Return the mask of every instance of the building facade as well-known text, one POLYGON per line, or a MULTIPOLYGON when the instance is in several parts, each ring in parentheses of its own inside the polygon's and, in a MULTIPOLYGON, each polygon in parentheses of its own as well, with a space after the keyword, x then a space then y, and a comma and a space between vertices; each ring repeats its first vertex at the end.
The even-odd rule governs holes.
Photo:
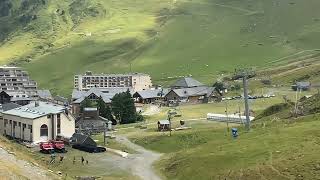
POLYGON ((72 113, 77 117, 80 115, 81 111, 81 106, 83 102, 87 99, 93 102, 97 102, 100 99, 102 99, 106 105, 107 105, 111 104, 111 100, 116 94, 126 92, 128 89, 131 93, 132 90, 127 88, 103 88, 105 89, 99 88, 91 88, 90 90, 86 91, 81 91, 74 89, 72 95, 71 103, 72 109, 72 113))
POLYGON ((140 91, 149 89, 152 87, 152 83, 150 75, 140 73, 120 74, 93 74, 93 73, 89 71, 82 75, 75 75, 74 78, 74 88, 80 91, 86 91, 94 87, 101 88, 130 88, 134 90, 135 91, 140 91))
POLYGON ((25 94, 31 97, 35 97, 37 94, 37 83, 29 78, 29 76, 27 72, 18 67, 13 67, 1 66, 0 69, 0 90, 8 93, 12 93, 24 95, 25 94))
POLYGON ((33 103, 6 111, 2 112, 2 118, 0 121, 0 128, 3 135, 29 142, 39 142, 51 140, 56 139, 57 135, 58 136, 69 138, 72 136, 75 131, 75 120, 66 107, 44 102, 33 102, 33 103))

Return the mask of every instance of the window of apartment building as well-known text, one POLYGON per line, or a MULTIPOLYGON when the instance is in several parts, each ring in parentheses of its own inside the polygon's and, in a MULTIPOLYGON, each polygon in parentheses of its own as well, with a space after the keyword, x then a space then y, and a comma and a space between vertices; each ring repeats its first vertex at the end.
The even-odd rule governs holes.
POLYGON ((24 124, 22 126, 24 131, 25 127, 26 129, 26 124, 24 124))
POLYGON ((20 123, 19 121, 18 126, 21 127, 21 122, 20 123))
POLYGON ((57 133, 60 134, 61 134, 61 118, 60 114, 57 114, 57 133))
POLYGON ((16 125, 17 127, 17 122, 15 120, 13 123, 14 128, 16 125))
POLYGON ((32 133, 32 125, 28 125, 28 129, 30 129, 30 133, 32 133))
POLYGON ((8 120, 6 119, 4 119, 4 124, 7 125, 8 124, 8 120))

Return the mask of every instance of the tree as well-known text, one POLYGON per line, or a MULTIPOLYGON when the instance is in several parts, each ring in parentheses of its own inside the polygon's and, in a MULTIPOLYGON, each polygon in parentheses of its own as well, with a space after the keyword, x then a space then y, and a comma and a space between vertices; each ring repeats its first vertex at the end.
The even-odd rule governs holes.
POLYGON ((112 125, 117 125, 117 122, 114 118, 112 114, 112 112, 110 106, 107 105, 106 108, 106 117, 104 118, 106 118, 110 121, 112 121, 112 125))
POLYGON ((111 108, 104 102, 102 98, 101 98, 97 101, 97 105, 99 109, 99 116, 103 117, 109 120, 110 122, 111 120, 113 125, 114 125, 118 124, 117 123, 112 114, 111 108))
POLYGON ((126 92, 121 93, 117 94, 112 98, 111 107, 114 114, 117 120, 119 120, 120 123, 123 124, 133 123, 137 121, 137 116, 136 109, 134 103, 134 101, 128 89, 126 92))
POLYGON ((90 100, 87 98, 86 97, 82 103, 81 102, 80 109, 82 113, 84 110, 84 108, 91 107, 95 106, 94 105, 91 100, 90 100))
POLYGON ((99 115, 105 118, 107 118, 106 105, 102 98, 99 98, 98 102, 97 100, 97 104, 99 111, 99 115))
POLYGON ((221 82, 218 81, 214 83, 213 86, 214 88, 215 86, 215 90, 220 94, 223 93, 223 92, 226 88, 225 89, 224 84, 225 83, 221 82))

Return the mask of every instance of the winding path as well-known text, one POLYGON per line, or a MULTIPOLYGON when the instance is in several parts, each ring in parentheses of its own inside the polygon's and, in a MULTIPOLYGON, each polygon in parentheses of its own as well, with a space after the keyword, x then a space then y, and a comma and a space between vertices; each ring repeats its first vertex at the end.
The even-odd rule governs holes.
POLYGON ((151 151, 147 150, 144 148, 131 142, 127 137, 121 136, 117 136, 116 139, 117 141, 138 152, 138 153, 134 154, 130 154, 128 158, 128 163, 130 163, 130 167, 132 171, 133 174, 140 177, 141 179, 146 180, 161 180, 161 179, 155 172, 153 168, 153 163, 158 160, 161 156, 161 154, 151 151))
POLYGON ((1 147, 0 148, 0 179, 29 179, 36 180, 49 179, 53 179, 53 177, 46 176, 48 175, 47 171, 26 161, 17 158, 15 155, 11 154, 7 151, 1 147))

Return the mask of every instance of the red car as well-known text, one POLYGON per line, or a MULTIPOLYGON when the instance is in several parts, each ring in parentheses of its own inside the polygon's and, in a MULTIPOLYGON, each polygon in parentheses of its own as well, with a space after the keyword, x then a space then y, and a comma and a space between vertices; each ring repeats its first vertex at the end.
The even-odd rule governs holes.
POLYGON ((49 153, 54 150, 54 147, 52 143, 50 142, 41 142, 40 145, 40 151, 45 153, 49 153))
POLYGON ((53 144, 53 147, 56 151, 61 152, 66 152, 65 147, 65 145, 63 141, 51 141, 49 142, 53 144))
POLYGON ((41 142, 40 145, 40 151, 44 153, 51 153, 53 151, 65 153, 66 152, 65 147, 65 145, 63 141, 58 141, 52 140, 48 142, 41 142))

